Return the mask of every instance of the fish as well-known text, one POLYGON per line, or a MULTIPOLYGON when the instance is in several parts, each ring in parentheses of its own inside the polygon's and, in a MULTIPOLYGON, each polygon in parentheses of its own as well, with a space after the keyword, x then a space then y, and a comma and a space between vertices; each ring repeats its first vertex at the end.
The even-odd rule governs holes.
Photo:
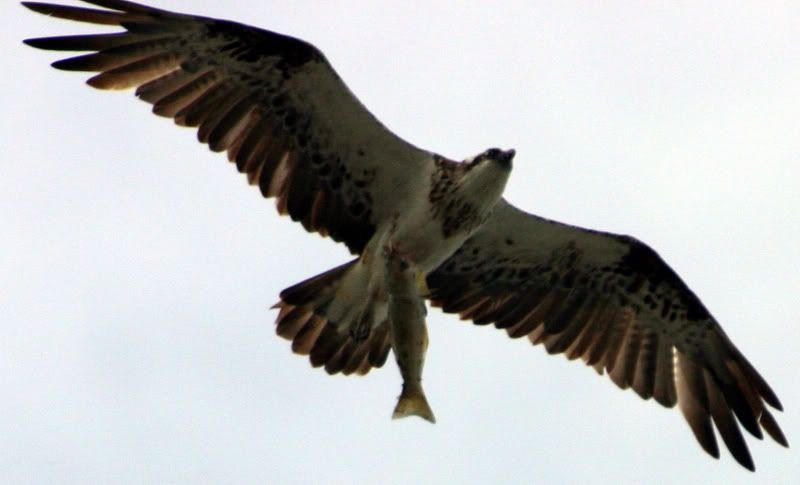
POLYGON ((425 304, 419 292, 425 287, 419 283, 425 279, 414 265, 397 252, 386 251, 386 287, 389 298, 388 313, 391 331, 391 344, 403 381, 402 390, 392 416, 392 420, 412 416, 417 416, 433 423, 437 422, 425 395, 422 385, 422 374, 428 342, 428 337, 425 319, 426 313, 425 304))

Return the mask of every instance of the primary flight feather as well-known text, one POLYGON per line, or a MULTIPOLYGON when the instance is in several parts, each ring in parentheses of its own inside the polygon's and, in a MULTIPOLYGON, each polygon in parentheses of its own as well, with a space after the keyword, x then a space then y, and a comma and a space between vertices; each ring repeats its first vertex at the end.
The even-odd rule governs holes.
POLYGON ((740 427, 760 439, 764 431, 784 447, 789 445, 768 408, 782 409, 776 394, 725 334, 701 301, 652 249, 633 238, 574 227, 526 213, 501 198, 516 153, 494 148, 459 162, 409 144, 388 130, 357 100, 317 48, 301 40, 233 22, 171 12, 121 0, 83 0, 102 9, 23 1, 30 10, 58 18, 122 27, 115 33, 29 39, 24 42, 40 49, 90 52, 53 63, 57 69, 98 73, 87 82, 98 89, 136 89, 136 96, 153 105, 153 112, 198 129, 198 139, 226 156, 265 197, 275 197, 278 210, 308 229, 344 243, 358 258, 282 291, 276 333, 292 341, 292 349, 330 373, 361 374, 383 365, 393 344, 389 310, 391 297, 386 278, 388 249, 424 276, 431 304, 480 325, 493 324, 515 338, 525 337, 553 353, 579 358, 620 386, 668 407, 678 404, 700 445, 712 456, 719 456, 714 426, 737 461, 748 469, 755 469, 740 427))

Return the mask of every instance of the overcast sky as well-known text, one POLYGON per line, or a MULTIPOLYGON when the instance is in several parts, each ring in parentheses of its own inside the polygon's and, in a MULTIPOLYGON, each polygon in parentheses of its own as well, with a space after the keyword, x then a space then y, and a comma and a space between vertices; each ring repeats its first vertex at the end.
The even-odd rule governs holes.
MULTIPOLYGON (((529 483, 797 483, 800 478, 798 451, 748 438, 758 471, 754 476, 736 464, 725 449, 718 463, 702 452, 680 414, 621 390, 585 366, 434 310, 429 317, 430 341, 423 383, 439 423, 389 419, 402 383, 394 361, 362 378, 331 377, 291 353, 288 342, 274 336, 271 306, 281 289, 347 260, 345 249, 284 219, 228 163, 196 143, 194 132, 153 116, 131 93, 103 93, 84 86, 85 75, 54 71, 47 65, 59 57, 22 46, 22 38, 94 31, 79 24, 41 17, 5 0, 0 8, 3 26, 0 137, 5 159, 0 175, 0 414, 0 482, 7 483, 529 483)), ((321 48, 360 99, 394 131, 418 145, 460 159, 492 146, 517 148, 517 156, 506 196, 524 209, 562 221, 632 235, 652 244, 704 301, 732 339, 772 385, 788 411, 776 415, 791 443, 800 441, 800 386, 798 380, 800 329, 800 3, 793 1, 641 2, 427 2, 202 1, 154 0, 156 6, 240 21, 305 38, 321 48)))

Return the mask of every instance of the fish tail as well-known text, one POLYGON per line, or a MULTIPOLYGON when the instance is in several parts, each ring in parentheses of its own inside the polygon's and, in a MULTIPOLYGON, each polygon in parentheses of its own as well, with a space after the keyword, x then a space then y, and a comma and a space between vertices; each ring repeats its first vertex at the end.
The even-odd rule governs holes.
POLYGON ((436 422, 433 412, 429 405, 422 389, 406 391, 405 385, 402 393, 392 415, 392 419, 397 419, 412 416, 417 416, 426 420, 432 423, 436 422))

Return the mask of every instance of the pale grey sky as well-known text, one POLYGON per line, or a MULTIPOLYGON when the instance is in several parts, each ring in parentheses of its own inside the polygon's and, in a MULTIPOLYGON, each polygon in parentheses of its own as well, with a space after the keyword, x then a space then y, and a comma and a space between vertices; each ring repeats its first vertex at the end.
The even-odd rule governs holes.
MULTIPOLYGON (((719 463, 704 455, 679 413, 620 390, 584 366, 433 310, 429 318, 430 345, 423 381, 439 423, 389 419, 402 382, 393 361, 364 378, 331 377, 291 353, 287 342, 274 336, 271 306, 282 288, 345 261, 346 250, 282 218, 225 160, 196 143, 194 132, 155 117, 129 93, 103 93, 84 86, 84 75, 54 71, 47 64, 59 57, 22 46, 22 38, 92 31, 79 24, 37 16, 6 0, 0 9, 3 26, 0 145, 5 153, 0 188, 0 381, 0 482, 7 483, 726 483, 798 483, 800 476, 798 453, 768 441, 748 440, 758 471, 750 475, 724 451, 719 463)), ((787 411, 776 415, 791 444, 800 441, 800 387, 798 380, 800 329, 800 217, 800 4, 793 1, 637 2, 403 2, 219 1, 154 0, 154 6, 240 21, 305 38, 321 48, 360 99, 393 130, 418 145, 461 159, 491 146, 514 147, 518 153, 506 197, 527 210, 574 224, 634 235, 655 247, 703 300, 733 340, 776 390, 787 411)))

